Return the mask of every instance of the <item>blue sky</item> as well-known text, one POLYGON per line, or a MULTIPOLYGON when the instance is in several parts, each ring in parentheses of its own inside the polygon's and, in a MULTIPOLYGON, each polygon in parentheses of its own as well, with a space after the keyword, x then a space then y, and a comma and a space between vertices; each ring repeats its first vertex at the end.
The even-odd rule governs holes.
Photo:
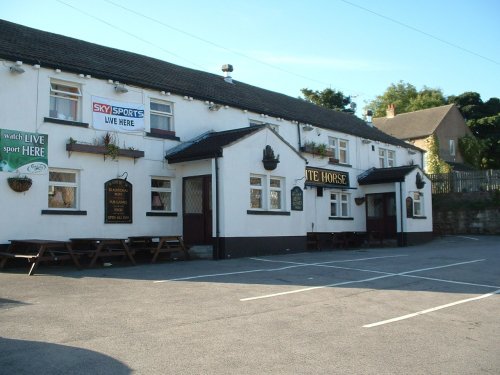
POLYGON ((330 87, 352 96, 359 109, 385 91, 390 84, 403 80, 421 89, 425 86, 442 89, 445 95, 457 95, 467 91, 477 91, 485 101, 491 97, 500 97, 500 1, 496 0, 398 0, 311 0, 307 2, 292 0, 212 1, 190 0, 43 0, 28 0, 22 1, 0 0, 0 18, 28 26, 154 57, 176 64, 221 75, 221 65, 229 63, 234 66, 233 79, 296 97, 300 95, 300 88, 319 90, 330 87))

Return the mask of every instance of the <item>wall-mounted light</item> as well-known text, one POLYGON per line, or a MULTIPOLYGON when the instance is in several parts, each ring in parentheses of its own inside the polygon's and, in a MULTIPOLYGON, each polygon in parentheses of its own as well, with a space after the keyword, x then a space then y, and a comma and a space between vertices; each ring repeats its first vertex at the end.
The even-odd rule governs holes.
POLYGON ((364 144, 370 144, 371 142, 371 140, 365 139, 363 139, 362 142, 364 144))
POLYGON ((304 125, 302 129, 304 130, 302 131, 311 131, 315 128, 310 125, 308 124, 305 125, 304 125))
POLYGON ((412 150, 408 150, 408 154, 411 155, 415 155, 416 153, 416 151, 412 150))
POLYGON ((129 91, 125 86, 124 84, 117 84, 114 88, 117 93, 127 93, 129 91))
POLYGON ((218 104, 214 104, 212 101, 208 107, 209 110, 212 111, 218 111, 222 106, 218 104))
POLYGON ((16 74, 21 74, 25 72, 25 70, 20 66, 23 64, 22 61, 16 61, 15 65, 12 65, 10 68, 10 72, 16 74))

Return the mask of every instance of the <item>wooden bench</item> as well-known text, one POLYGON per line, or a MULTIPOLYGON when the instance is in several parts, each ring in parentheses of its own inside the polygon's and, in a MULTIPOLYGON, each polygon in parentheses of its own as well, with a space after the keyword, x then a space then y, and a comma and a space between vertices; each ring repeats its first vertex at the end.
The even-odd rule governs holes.
POLYGON ((308 249, 312 248, 316 250, 320 250, 320 243, 319 234, 314 232, 308 232, 307 235, 306 239, 307 243, 307 249, 308 249))
POLYGON ((31 265, 28 275, 33 275, 41 262, 56 261, 71 259, 77 268, 80 269, 80 265, 76 256, 72 249, 71 244, 67 241, 32 239, 28 239, 26 240, 10 240, 11 243, 6 252, 0 252, 0 268, 3 268, 8 259, 17 258, 26 259, 31 265))
POLYGON ((187 248, 184 243, 182 236, 176 236, 168 235, 170 236, 159 235, 157 236, 154 235, 150 236, 133 236, 129 237, 128 241, 131 251, 136 252, 146 251, 152 254, 151 264, 155 262, 161 253, 169 253, 181 252, 186 260, 190 260, 190 255, 187 248))

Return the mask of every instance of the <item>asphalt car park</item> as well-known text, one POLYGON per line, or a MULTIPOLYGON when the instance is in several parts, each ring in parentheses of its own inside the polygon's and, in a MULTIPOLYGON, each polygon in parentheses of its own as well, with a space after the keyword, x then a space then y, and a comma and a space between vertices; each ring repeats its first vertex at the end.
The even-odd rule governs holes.
POLYGON ((193 261, 78 270, 67 267, 45 267, 33 276, 27 276, 25 270, 9 269, 0 274, 0 373, 13 374, 365 374, 500 374, 500 244, 497 236, 454 236, 440 238, 428 244, 403 248, 383 248, 306 252, 285 255, 215 261, 193 261))

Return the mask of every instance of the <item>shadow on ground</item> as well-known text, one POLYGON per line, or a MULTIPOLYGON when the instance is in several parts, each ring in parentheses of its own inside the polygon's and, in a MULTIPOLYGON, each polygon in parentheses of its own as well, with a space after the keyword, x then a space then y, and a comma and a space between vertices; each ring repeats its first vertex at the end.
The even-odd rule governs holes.
POLYGON ((0 337, 0 374, 35 374, 39 375, 44 374, 58 375, 77 374, 90 374, 123 375, 132 373, 131 369, 121 362, 108 356, 94 351, 63 345, 42 342, 11 339, 0 337))

